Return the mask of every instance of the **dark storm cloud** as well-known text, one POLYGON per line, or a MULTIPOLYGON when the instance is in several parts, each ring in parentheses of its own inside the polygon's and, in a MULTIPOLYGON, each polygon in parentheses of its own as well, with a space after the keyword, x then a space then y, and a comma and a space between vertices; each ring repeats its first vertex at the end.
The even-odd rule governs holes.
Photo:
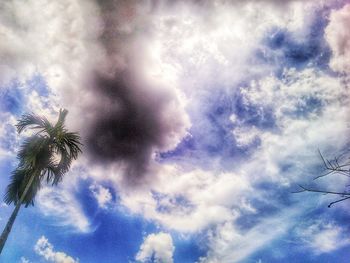
POLYGON ((126 183, 135 184, 141 182, 150 171, 152 164, 152 157, 154 152, 166 149, 177 134, 182 134, 184 130, 183 116, 180 107, 169 110, 169 106, 178 103, 178 99, 173 91, 166 87, 159 87, 154 83, 144 80, 141 64, 144 62, 146 49, 142 49, 147 38, 147 16, 152 10, 152 5, 144 4, 134 1, 97 1, 101 12, 102 28, 99 39, 100 45, 106 56, 102 66, 95 69, 90 77, 88 91, 94 99, 83 105, 86 116, 89 116, 84 124, 87 128, 84 136, 87 152, 91 160, 103 165, 118 164, 125 168, 124 178, 126 183), (139 38, 140 30, 143 37, 139 38))
POLYGON ((110 164, 108 163, 120 162, 126 165, 127 181, 136 181, 141 178, 148 170, 153 150, 162 148, 166 141, 165 136, 170 132, 169 127, 163 122, 161 114, 166 102, 170 99, 166 94, 152 93, 139 87, 131 80, 133 73, 124 72, 116 73, 111 77, 96 73, 93 86, 96 103, 101 103, 91 108, 89 114, 93 114, 93 118, 90 124, 86 146, 92 158, 100 163, 110 164))

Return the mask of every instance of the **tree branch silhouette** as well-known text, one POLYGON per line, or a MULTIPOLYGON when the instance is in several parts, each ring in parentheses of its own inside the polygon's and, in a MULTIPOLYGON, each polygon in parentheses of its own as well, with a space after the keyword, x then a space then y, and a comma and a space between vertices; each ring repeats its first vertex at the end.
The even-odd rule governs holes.
MULTIPOLYGON (((350 177, 350 164, 349 157, 347 161, 342 161, 341 159, 344 155, 344 154, 334 158, 334 159, 329 160, 325 158, 322 154, 320 150, 318 150, 318 152, 323 163, 326 172, 312 179, 316 180, 323 177, 328 176, 332 174, 336 174, 343 175, 347 177, 350 177)), ((298 184, 301 190, 292 192, 293 193, 312 192, 316 193, 336 195, 336 196, 341 197, 337 200, 332 202, 328 205, 329 208, 333 205, 340 202, 350 199, 350 192, 341 192, 325 190, 305 187, 305 186, 298 184)))

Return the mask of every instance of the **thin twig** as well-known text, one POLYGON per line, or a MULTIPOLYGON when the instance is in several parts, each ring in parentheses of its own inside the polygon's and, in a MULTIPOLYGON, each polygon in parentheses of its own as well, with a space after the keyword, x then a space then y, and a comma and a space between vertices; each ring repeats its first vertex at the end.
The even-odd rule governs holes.
POLYGON ((350 196, 349 196, 347 197, 346 197, 342 199, 336 200, 338 201, 331 202, 328 206, 329 209, 333 204, 349 199, 350 199, 350 196))
POLYGON ((350 198, 350 191, 349 193, 343 192, 337 192, 324 190, 312 189, 307 188, 301 185, 297 185, 304 190, 296 192, 293 193, 299 193, 307 191, 308 192, 314 192, 326 194, 331 194, 343 196, 349 196, 350 198))

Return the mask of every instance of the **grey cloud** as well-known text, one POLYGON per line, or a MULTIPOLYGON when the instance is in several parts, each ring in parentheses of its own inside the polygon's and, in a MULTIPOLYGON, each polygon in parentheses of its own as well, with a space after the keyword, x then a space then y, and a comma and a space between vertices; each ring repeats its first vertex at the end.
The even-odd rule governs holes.
POLYGON ((93 116, 90 123, 86 137, 86 143, 89 154, 95 161, 106 164, 117 162, 121 162, 126 164, 127 181, 131 182, 135 182, 147 173, 153 151, 162 148, 166 145, 168 134, 172 132, 175 128, 161 117, 164 109, 172 99, 169 94, 153 93, 135 84, 132 78, 135 73, 129 73, 125 71, 116 73, 112 77, 105 76, 99 73, 95 73, 94 80, 94 84, 92 87, 96 105, 89 105, 87 110, 89 115, 93 116))
POLYGON ((85 142, 88 155, 94 161, 100 164, 122 164, 125 168, 125 182, 132 184, 142 181, 150 169, 154 152, 168 148, 173 140, 174 134, 178 134, 180 139, 184 134, 186 123, 186 117, 181 107, 171 107, 174 103, 179 105, 179 101, 172 89, 168 87, 161 87, 157 84, 144 80, 141 64, 145 62, 145 51, 142 47, 142 41, 146 41, 148 36, 147 27, 148 23, 147 16, 152 12, 153 4, 142 4, 136 1, 97 1, 100 11, 100 16, 102 28, 99 38, 100 46, 106 55, 102 67, 98 67, 91 73, 88 91, 94 99, 83 105, 85 114, 91 117, 85 124, 88 128, 85 134, 85 142))

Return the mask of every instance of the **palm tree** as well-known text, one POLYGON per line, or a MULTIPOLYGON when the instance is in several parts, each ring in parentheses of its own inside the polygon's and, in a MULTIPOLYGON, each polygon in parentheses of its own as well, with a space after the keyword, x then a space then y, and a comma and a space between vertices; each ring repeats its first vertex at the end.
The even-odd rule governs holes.
POLYGON ((35 196, 44 181, 49 184, 56 185, 61 181, 64 175, 69 169, 73 160, 77 158, 81 150, 80 136, 74 132, 68 132, 64 125, 64 122, 68 112, 67 110, 61 108, 57 123, 53 126, 46 118, 31 114, 27 114, 23 115, 16 125, 18 133, 20 133, 27 128, 31 128, 37 131, 35 134, 25 140, 21 146, 17 156, 19 163, 16 169, 12 172, 10 182, 6 190, 4 198, 4 203, 9 204, 14 203, 15 208, 0 237, 0 255, 4 246, 20 208, 23 203, 26 207, 33 205, 35 196))

